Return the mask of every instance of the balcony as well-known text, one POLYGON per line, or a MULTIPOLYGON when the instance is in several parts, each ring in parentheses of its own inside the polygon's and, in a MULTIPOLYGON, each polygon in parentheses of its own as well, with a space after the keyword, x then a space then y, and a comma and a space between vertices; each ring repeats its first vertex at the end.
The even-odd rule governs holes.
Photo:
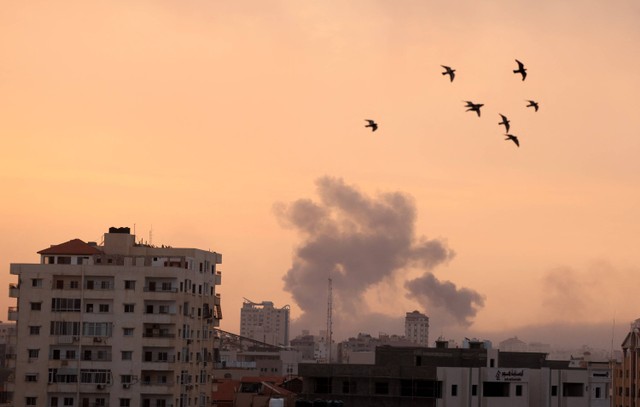
POLYGON ((221 285, 221 271, 217 271, 215 274, 215 279, 214 284, 217 285, 221 285))
POLYGON ((11 321, 18 321, 18 308, 16 307, 9 307, 8 310, 8 320, 11 321))
POLYGON ((18 298, 19 296, 19 285, 17 284, 10 284, 9 289, 9 297, 12 298, 18 298))
POLYGON ((178 292, 176 287, 168 286, 159 286, 149 285, 143 287, 143 291, 146 292, 170 293, 174 293, 178 292))

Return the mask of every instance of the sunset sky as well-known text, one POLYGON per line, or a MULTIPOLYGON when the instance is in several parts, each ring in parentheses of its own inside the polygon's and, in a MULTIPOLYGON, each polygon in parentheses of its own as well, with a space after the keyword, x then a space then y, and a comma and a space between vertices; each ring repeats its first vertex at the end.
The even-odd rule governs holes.
POLYGON ((75 238, 98 242, 110 226, 135 228, 138 239, 179 247, 193 247, 222 253, 222 329, 238 333, 242 298, 291 305, 295 336, 303 327, 316 333, 326 325, 328 277, 333 280, 335 340, 362 332, 402 334, 404 313, 418 309, 431 317, 431 340, 440 335, 457 340, 474 336, 498 342, 516 335, 526 341, 604 345, 612 342, 618 347, 632 320, 640 317, 640 144, 640 3, 636 0, 528 1, 338 0, 30 1, 0 2, 0 271, 6 292, 0 300, 0 319, 6 320, 6 308, 16 303, 8 297, 9 263, 38 262, 37 250, 75 238), (506 140, 498 112, 507 115, 521 148, 506 140), (464 109, 466 100, 484 104, 480 118, 464 109), (529 71, 525 81, 512 72, 522 60, 529 71), (441 74, 443 64, 457 69, 454 82, 441 74), (380 124, 376 133, 364 127, 367 118, 380 124), (530 98, 540 103, 539 112, 525 106, 530 98))

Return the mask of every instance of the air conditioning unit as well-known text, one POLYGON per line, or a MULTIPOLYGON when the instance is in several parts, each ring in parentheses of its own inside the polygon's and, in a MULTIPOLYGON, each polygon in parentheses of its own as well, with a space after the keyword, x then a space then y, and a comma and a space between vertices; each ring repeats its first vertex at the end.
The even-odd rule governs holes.
POLYGON ((122 387, 125 389, 129 389, 130 387, 130 383, 123 383, 122 387))
POLYGON ((102 384, 98 384, 97 387, 98 390, 104 390, 106 387, 106 385, 102 384))

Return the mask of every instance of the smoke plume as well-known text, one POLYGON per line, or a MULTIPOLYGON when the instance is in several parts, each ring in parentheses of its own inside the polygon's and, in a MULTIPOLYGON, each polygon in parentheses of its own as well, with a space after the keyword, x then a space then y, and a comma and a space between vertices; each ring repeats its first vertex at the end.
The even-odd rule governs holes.
MULTIPOLYGON (((333 315, 348 327, 350 334, 358 329, 360 321, 370 320, 372 315, 364 298, 366 291, 376 285, 390 281, 401 271, 412 268, 425 271, 423 276, 405 284, 407 298, 415 299, 428 316, 436 308, 449 314, 459 323, 469 324, 478 307, 483 307, 483 298, 476 292, 465 288, 459 289, 451 282, 438 280, 431 272, 435 267, 452 259, 455 254, 442 240, 415 237, 416 207, 411 197, 399 192, 383 193, 373 198, 363 194, 339 178, 323 177, 316 181, 319 203, 308 199, 301 199, 288 204, 277 204, 274 211, 282 223, 297 230, 303 239, 295 250, 291 267, 283 278, 286 290, 290 292, 303 313, 295 326, 318 330, 325 326, 327 314, 327 279, 332 278, 333 296, 333 315)), ((386 327, 379 327, 379 331, 384 331, 386 327)))

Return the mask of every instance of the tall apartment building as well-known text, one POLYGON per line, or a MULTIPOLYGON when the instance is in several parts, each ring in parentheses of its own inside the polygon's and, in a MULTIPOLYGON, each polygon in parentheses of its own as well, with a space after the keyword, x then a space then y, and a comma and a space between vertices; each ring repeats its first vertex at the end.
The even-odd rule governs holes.
POLYGON ((275 308, 273 302, 265 301, 258 303, 245 299, 241 309, 240 328, 240 335, 270 344, 278 346, 289 346, 290 307, 287 305, 281 308, 275 308))
POLYGON ((625 338, 622 344, 623 356, 621 362, 613 364, 612 374, 613 378, 612 391, 614 401, 612 405, 616 407, 635 407, 640 405, 640 376, 639 372, 640 366, 640 319, 636 319, 630 326, 630 331, 625 338))
POLYGON ((221 318, 220 298, 215 289, 221 282, 221 272, 216 269, 222 258, 218 253, 190 248, 156 247, 137 243, 129 228, 110 228, 101 246, 76 239, 41 250, 39 264, 11 264, 10 273, 18 277, 18 283, 10 286, 10 296, 17 299, 17 307, 9 308, 9 319, 17 322, 17 336, 13 390, 13 405, 48 407, 64 406, 111 407, 203 407, 209 405, 212 386, 213 331, 221 318))
POLYGON ((425 315, 416 310, 415 311, 406 313, 405 322, 405 337, 410 341, 421 346, 428 346, 429 320, 428 316, 425 315))

